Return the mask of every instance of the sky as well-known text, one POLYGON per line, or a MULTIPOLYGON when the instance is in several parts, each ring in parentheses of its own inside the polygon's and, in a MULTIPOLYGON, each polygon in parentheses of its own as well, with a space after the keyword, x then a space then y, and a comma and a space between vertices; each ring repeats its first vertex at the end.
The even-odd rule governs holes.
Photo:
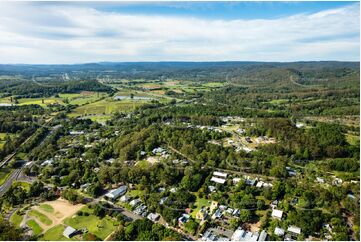
POLYGON ((0 5, 0 64, 66 64, 110 61, 114 62, 137 61, 278 61, 282 62, 295 61, 318 61, 323 60, 360 61, 360 2, 197 2, 19 2, 2 1, 0 5))

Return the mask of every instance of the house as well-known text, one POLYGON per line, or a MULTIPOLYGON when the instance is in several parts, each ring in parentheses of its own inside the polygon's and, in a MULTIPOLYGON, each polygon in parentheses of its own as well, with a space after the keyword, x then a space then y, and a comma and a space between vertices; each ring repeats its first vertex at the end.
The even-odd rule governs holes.
POLYGON ((222 211, 221 209, 217 209, 214 214, 213 214, 211 218, 214 219, 219 219, 223 216, 222 211))
POLYGON ((105 193, 105 197, 109 198, 111 200, 115 200, 119 197, 126 193, 127 189, 127 187, 128 186, 124 185, 116 189, 114 189, 110 191, 106 194, 105 193))
POLYGON ((257 182, 256 186, 257 188, 261 188, 263 186, 264 182, 262 181, 258 181, 260 182, 257 182))
POLYGON ((277 227, 276 227, 274 231, 274 234, 278 236, 283 236, 285 233, 284 229, 277 227))
POLYGON ((70 131, 69 134, 72 135, 80 135, 84 134, 84 131, 70 131))
POLYGON ((334 178, 332 182, 332 185, 336 185, 337 186, 342 185, 343 180, 339 178, 335 177, 334 178))
POLYGON ((246 178, 245 181, 246 184, 252 186, 254 186, 257 181, 254 179, 252 179, 246 178))
POLYGON ((124 196, 121 196, 120 201, 123 202, 128 202, 129 201, 131 197, 126 195, 122 195, 124 196))
POLYGON ((240 216, 240 210, 239 209, 235 209, 232 214, 233 216, 238 217, 240 216))
POLYGON ((287 230, 287 231, 296 236, 300 235, 301 233, 301 228, 294 226, 289 226, 287 230))
POLYGON ((76 234, 78 231, 72 227, 71 226, 67 226, 65 230, 63 232, 63 236, 69 239, 75 235, 76 235, 76 234))
POLYGON ((210 181, 212 181, 216 183, 223 184, 227 181, 226 180, 221 178, 215 177, 213 176, 210 181))
POLYGON ((258 241, 266 241, 268 236, 267 232, 264 230, 262 230, 259 236, 258 241))
POLYGON ((160 217, 161 216, 157 213, 150 213, 147 217, 148 219, 154 222, 156 222, 160 217))
POLYGON ((216 201, 212 201, 210 208, 210 213, 211 213, 216 209, 218 208, 218 202, 216 201))
POLYGON ((167 188, 161 187, 159 189, 158 187, 158 192, 161 193, 167 190, 165 189, 167 188))
POLYGON ((159 204, 161 205, 165 203, 164 202, 169 198, 167 197, 162 197, 160 200, 159 204))
POLYGON ((240 228, 238 228, 233 234, 231 238, 232 241, 257 241, 258 237, 258 233, 253 234, 252 232, 244 230, 240 228))
POLYGON ((201 239, 203 241, 216 241, 218 240, 217 236, 208 229, 207 229, 203 235, 201 239))
POLYGON ((289 167, 286 167, 286 171, 287 171, 289 176, 295 176, 297 174, 295 170, 289 167))
POLYGON ((139 199, 135 199, 133 200, 128 204, 132 207, 134 207, 140 203, 141 203, 141 200, 139 199))
POLYGON ((281 210, 273 209, 271 217, 272 216, 273 218, 282 219, 283 213, 283 211, 281 210))
POLYGON ((54 161, 53 159, 47 159, 49 160, 45 160, 45 161, 41 163, 41 166, 44 166, 52 164, 54 161))
POLYGON ((152 152, 154 154, 162 153, 166 150, 160 147, 157 148, 153 149, 152 152))
POLYGON ((232 180, 234 185, 238 184, 241 180, 241 178, 233 178, 233 180, 232 180))
POLYGON ((88 188, 91 184, 89 183, 85 183, 87 184, 83 184, 80 186, 81 190, 85 191, 86 192, 88 188))
POLYGON ((182 216, 178 218, 178 223, 180 226, 188 222, 190 218, 190 215, 188 214, 182 214, 182 216))
POLYGON ((304 123, 298 122, 297 121, 296 126, 297 128, 301 128, 304 127, 304 123))
POLYGON ((213 171, 213 176, 215 176, 225 178, 229 175, 226 173, 219 172, 215 171, 214 173, 213 171))
POLYGON ((113 158, 109 158, 111 159, 105 160, 105 162, 110 164, 114 163, 115 159, 113 158))
POLYGON ((177 190, 177 188, 173 187, 175 188, 172 188, 171 187, 170 192, 175 193, 177 190))
POLYGON ((317 177, 316 176, 316 181, 319 183, 324 183, 325 182, 323 178, 317 177))
POLYGON ((203 220, 205 220, 207 218, 208 214, 206 208, 207 207, 203 207, 197 212, 196 217, 196 219, 203 220))
POLYGON ((216 191, 216 187, 214 186, 208 186, 208 190, 211 192, 215 192, 216 191))
POLYGON ((251 143, 252 143, 252 141, 250 137, 247 137, 245 138, 246 142, 251 143))
POLYGON ((275 209, 278 205, 279 201, 277 200, 273 200, 275 201, 272 201, 270 205, 272 209, 275 209))
POLYGON ((134 211, 134 213, 139 215, 143 215, 144 212, 146 212, 147 206, 143 204, 139 205, 134 211))

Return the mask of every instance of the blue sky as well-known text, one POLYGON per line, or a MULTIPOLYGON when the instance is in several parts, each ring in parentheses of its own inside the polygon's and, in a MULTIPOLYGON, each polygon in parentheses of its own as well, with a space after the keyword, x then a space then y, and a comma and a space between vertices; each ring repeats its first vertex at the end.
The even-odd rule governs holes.
POLYGON ((176 16, 195 16, 208 19, 247 19, 271 19, 293 15, 299 13, 315 13, 323 10, 336 8, 350 5, 350 2, 339 2, 334 1, 330 2, 177 2, 171 3, 163 2, 145 3, 147 2, 126 4, 127 3, 103 3, 99 4, 95 3, 79 3, 86 5, 91 5, 96 8, 103 11, 124 13, 131 14, 161 15, 176 16))
POLYGON ((0 63, 79 63, 101 61, 225 61, 229 60, 252 61, 289 61, 322 60, 359 61, 359 50, 360 28, 359 23, 360 7, 358 2, 334 2, 131 2, 0 2, 0 63))

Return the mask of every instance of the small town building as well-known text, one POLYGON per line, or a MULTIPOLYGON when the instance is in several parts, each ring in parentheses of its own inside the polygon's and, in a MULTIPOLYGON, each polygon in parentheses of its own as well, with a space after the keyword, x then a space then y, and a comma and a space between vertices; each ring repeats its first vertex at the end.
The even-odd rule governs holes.
POLYGON ((197 213, 196 215, 196 219, 203 220, 205 220, 206 219, 208 215, 206 207, 202 207, 197 213))
POLYGON ((210 181, 221 184, 223 184, 227 181, 224 179, 220 178, 213 176, 210 181))
POLYGON ((268 236, 267 232, 264 230, 262 230, 259 236, 258 241, 266 241, 268 236))
POLYGON ((289 226, 287 230, 287 231, 292 233, 293 234, 297 236, 301 234, 301 228, 294 226, 289 226))
POLYGON ((252 232, 244 230, 245 229, 238 228, 233 234, 231 238, 232 241, 257 241, 258 237, 258 233, 253 234, 252 232))
POLYGON ((154 222, 156 222, 160 217, 161 216, 157 213, 149 213, 149 215, 147 217, 148 219, 154 222))
POLYGON ((111 200, 115 200, 121 196, 126 193, 127 189, 127 187, 128 186, 124 185, 116 189, 114 189, 110 191, 106 194, 105 193, 105 197, 106 197, 111 200))
POLYGON ((141 200, 139 199, 135 199, 133 200, 128 204, 132 207, 134 207, 140 203, 141 203, 141 200))
POLYGON ((75 235, 76 235, 77 231, 77 230, 70 226, 67 226, 63 233, 63 236, 69 239, 75 235))
POLYGON ((281 211, 283 210, 273 209, 271 217, 272 215, 273 218, 282 219, 283 213, 283 211, 281 211))
POLYGON ((277 227, 276 227, 274 231, 274 234, 278 236, 283 236, 285 233, 284 229, 277 227))

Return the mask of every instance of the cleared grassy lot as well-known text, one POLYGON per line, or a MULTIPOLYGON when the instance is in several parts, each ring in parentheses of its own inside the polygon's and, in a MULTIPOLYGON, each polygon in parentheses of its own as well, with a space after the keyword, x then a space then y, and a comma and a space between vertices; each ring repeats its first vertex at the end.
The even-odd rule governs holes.
POLYGON ((59 224, 46 231, 42 237, 41 236, 40 240, 53 241, 71 241, 71 239, 69 239, 63 236, 63 232, 65 228, 65 226, 61 224, 59 224))
POLYGON ((42 233, 43 231, 43 230, 38 223, 34 220, 28 220, 26 224, 31 228, 34 234, 34 235, 38 235, 42 233))
POLYGON ((193 209, 191 213, 191 215, 193 218, 197 218, 196 217, 197 212, 203 207, 206 207, 211 205, 211 201, 203 198, 199 198, 198 195, 195 203, 196 208, 193 209))
POLYGON ((23 218, 23 216, 18 214, 16 211, 10 218, 10 222, 14 224, 16 227, 20 227, 20 223, 22 222, 23 218))
POLYGON ((87 212, 90 214, 87 216, 83 216, 75 215, 64 220, 64 223, 77 229, 86 228, 88 229, 88 231, 103 240, 111 233, 116 229, 119 224, 120 223, 115 220, 114 220, 108 216, 107 216, 103 218, 102 219, 94 215, 92 215, 92 210, 87 208, 83 208, 82 210, 83 212, 87 212))
POLYGON ((59 96, 63 101, 64 103, 68 103, 74 105, 82 105, 94 102, 98 100, 107 96, 109 94, 102 92, 89 92, 83 91, 85 92, 77 93, 73 93, 69 94, 65 93, 59 94, 59 96))
POLYGON ((139 100, 124 100, 118 101, 114 100, 111 98, 107 98, 102 100, 85 105, 76 108, 68 115, 71 117, 83 116, 90 115, 108 115, 117 112, 130 112, 133 110, 137 107, 143 105, 149 101, 139 100))
POLYGON ((45 215, 36 210, 32 210, 27 214, 30 216, 36 218, 42 223, 46 225, 51 225, 53 223, 52 220, 51 220, 45 215))
POLYGON ((41 204, 39 207, 40 209, 44 211, 49 213, 53 213, 54 211, 54 209, 51 205, 47 204, 41 204))

